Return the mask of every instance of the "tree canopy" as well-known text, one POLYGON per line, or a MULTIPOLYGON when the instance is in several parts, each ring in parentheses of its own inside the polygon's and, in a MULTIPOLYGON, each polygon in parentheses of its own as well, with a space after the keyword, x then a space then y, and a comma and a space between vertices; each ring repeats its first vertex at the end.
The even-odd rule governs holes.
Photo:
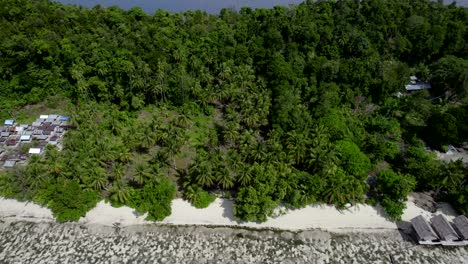
POLYGON ((156 221, 170 214, 171 199, 182 196, 198 207, 207 207, 218 196, 234 198, 236 218, 251 221, 265 221, 278 205, 299 208, 314 203, 329 203, 341 208, 368 200, 370 192, 375 191, 380 202, 392 218, 399 219, 406 196, 413 190, 437 190, 437 199, 451 201, 460 210, 467 212, 468 201, 466 165, 461 162, 448 164, 437 160, 426 149, 461 144, 467 140, 468 86, 468 12, 466 8, 425 0, 306 1, 296 6, 261 9, 222 10, 219 15, 210 15, 198 10, 174 14, 161 9, 150 15, 137 8, 123 10, 117 7, 97 6, 91 9, 43 0, 0 1, 0 118, 23 118, 27 110, 50 98, 71 103, 67 109, 74 127, 65 137, 61 152, 50 146, 42 156, 31 158, 26 166, 0 172, 0 195, 35 201, 51 208, 60 221, 75 220, 82 216, 102 197, 116 206, 127 205, 156 221), (405 87, 412 75, 432 85, 431 91, 406 92, 405 87), (368 186, 368 175, 377 175, 377 186, 368 186))

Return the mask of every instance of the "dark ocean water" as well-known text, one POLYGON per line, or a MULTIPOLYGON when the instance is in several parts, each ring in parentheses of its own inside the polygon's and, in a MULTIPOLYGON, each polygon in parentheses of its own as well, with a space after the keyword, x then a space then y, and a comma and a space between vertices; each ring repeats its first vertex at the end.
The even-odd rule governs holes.
MULTIPOLYGON (((199 9, 208 13, 217 14, 223 8, 233 8, 237 10, 244 6, 255 8, 270 8, 277 5, 286 6, 303 2, 303 0, 57 0, 58 2, 81 5, 85 7, 93 7, 96 5, 100 4, 104 6, 111 6, 115 5, 125 9, 129 9, 136 6, 140 7, 146 12, 151 14, 160 8, 174 12, 182 12, 190 10, 195 10, 199 9)), ((456 1, 458 5, 468 7, 468 0, 459 0, 456 1)), ((454 0, 444 0, 444 3, 452 3, 454 0)))

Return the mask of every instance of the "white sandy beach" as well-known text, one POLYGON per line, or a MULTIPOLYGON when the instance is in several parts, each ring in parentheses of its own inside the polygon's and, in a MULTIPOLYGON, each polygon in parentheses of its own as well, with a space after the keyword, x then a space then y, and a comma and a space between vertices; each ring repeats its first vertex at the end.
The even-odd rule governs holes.
MULTIPOLYGON (((185 225, 237 226, 259 228, 271 228, 287 230, 301 230, 317 228, 325 230, 335 231, 358 230, 362 231, 369 230, 374 231, 380 229, 397 229, 397 225, 387 219, 380 208, 362 204, 340 212, 331 206, 309 206, 303 209, 291 210, 275 218, 270 218, 266 223, 238 222, 234 219, 232 209, 234 201, 217 198, 208 208, 198 209, 181 199, 175 199, 172 203, 172 214, 160 223, 166 224, 185 225)), ((122 226, 127 226, 154 223, 145 220, 145 215, 139 217, 132 208, 126 207, 115 208, 101 200, 86 216, 81 218, 79 222, 85 224, 99 224, 109 226, 118 223, 122 226)), ((32 203, 20 202, 14 200, 0 198, 0 218, 10 220, 55 221, 50 210, 32 203)), ((410 198, 403 216, 402 220, 407 221, 416 216, 421 214, 427 218, 431 217, 432 213, 417 207, 410 198)), ((450 219, 454 217, 456 213, 447 205, 442 204, 442 208, 435 214, 444 214, 450 219)))

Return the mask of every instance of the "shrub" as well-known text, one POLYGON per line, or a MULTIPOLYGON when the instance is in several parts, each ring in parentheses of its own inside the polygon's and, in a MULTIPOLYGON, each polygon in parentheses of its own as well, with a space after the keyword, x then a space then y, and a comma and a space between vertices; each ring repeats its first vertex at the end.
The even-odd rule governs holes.
MULTIPOLYGON (((38 196, 51 197, 47 205, 52 211, 58 222, 75 221, 86 214, 88 211, 94 207, 99 199, 99 195, 92 191, 82 189, 77 181, 65 179, 59 179, 54 186, 52 185, 46 190, 39 192, 38 196)), ((47 198, 43 198, 44 202, 47 198)))
POLYGON ((406 207, 406 203, 399 201, 395 201, 387 198, 383 198, 380 203, 381 205, 384 209, 386 213, 392 220, 397 221, 401 220, 401 217, 403 213, 403 211, 406 207))
POLYGON ((403 213, 403 211, 406 207, 405 202, 407 199, 407 197, 410 193, 416 186, 416 181, 413 176, 407 175, 403 175, 395 172, 391 170, 384 170, 380 171, 377 177, 377 183, 376 190, 379 195, 379 199, 380 203, 385 210, 389 217, 395 220, 400 220, 403 213))
POLYGON ((194 206, 197 208, 205 208, 209 206, 215 199, 216 197, 213 195, 204 190, 200 187, 197 185, 190 185, 185 192, 186 197, 192 204, 194 206))
POLYGON ((147 220, 160 221, 171 214, 171 202, 175 197, 176 189, 174 184, 164 177, 163 179, 156 181, 151 181, 145 185, 142 189, 135 190, 132 195, 130 199, 129 205, 134 208, 135 208, 138 213, 143 214, 148 212, 147 220))

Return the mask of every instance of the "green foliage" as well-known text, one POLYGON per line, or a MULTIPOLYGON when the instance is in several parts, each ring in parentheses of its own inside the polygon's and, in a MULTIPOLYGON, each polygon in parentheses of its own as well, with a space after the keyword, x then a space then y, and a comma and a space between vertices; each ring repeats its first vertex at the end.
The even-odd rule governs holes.
POLYGON ((403 172, 408 174, 414 176, 417 182, 417 190, 430 190, 435 186, 438 179, 438 175, 440 174, 441 164, 439 161, 435 160, 435 154, 428 152, 424 147, 416 146, 412 146, 408 148, 404 161, 404 165, 403 172))
POLYGON ((452 97, 462 98, 466 96, 468 92, 468 60, 462 58, 458 58, 454 56, 446 56, 433 63, 431 66, 431 83, 438 94, 446 94, 452 97))
POLYGON ((45 190, 40 191, 34 199, 41 201, 48 201, 46 205, 52 210, 53 214, 59 222, 76 221, 81 217, 85 216, 86 212, 93 208, 99 200, 98 194, 89 190, 83 190, 79 185, 77 181, 71 180, 59 180, 56 184, 52 184, 45 190))
MULTIPOLYGON (((0 117, 31 121, 36 103, 62 111, 66 102, 70 102, 71 125, 77 126, 65 135, 62 151, 48 147, 44 155, 32 157, 26 166, 0 173, 0 195, 52 205, 60 219, 76 219, 91 207, 93 195, 109 200, 114 206, 131 205, 141 212, 149 212, 148 219, 161 219, 170 213, 170 201, 174 196, 174 182, 181 182, 183 195, 198 207, 207 206, 214 197, 208 194, 213 190, 226 191, 234 196, 237 217, 244 220, 265 221, 279 203, 296 209, 312 203, 330 203, 342 208, 347 204, 362 202, 368 190, 367 173, 378 164, 386 164, 396 171, 414 176, 418 190, 436 190, 439 199, 451 200, 461 211, 466 210, 465 165, 440 163, 425 148, 425 141, 435 147, 466 142, 468 133, 467 117, 468 107, 466 53, 467 9, 431 1, 308 1, 296 6, 254 10, 245 8, 238 12, 225 10, 218 16, 196 11, 174 14, 160 10, 150 16, 137 7, 127 11, 116 7, 87 9, 48 1, 2 1, 0 23, 0 117), (404 87, 410 75, 416 75, 423 81, 429 81, 434 89, 406 94, 404 87), (69 188, 82 200, 70 201, 52 195, 55 189, 63 191, 69 188), (51 97, 45 105, 39 101, 51 97)), ((397 218, 403 207, 401 183, 409 177, 398 174, 385 180, 399 192, 394 194, 385 183, 378 199, 392 217, 397 218)))
POLYGON ((428 139, 430 143, 434 146, 439 148, 444 145, 458 143, 458 138, 457 121, 455 117, 448 113, 436 113, 430 117, 428 121, 427 132, 428 139))
POLYGON ((416 181, 413 176, 407 175, 403 175, 395 172, 391 170, 381 170, 377 176, 377 181, 376 190, 379 195, 380 203, 387 213, 389 217, 395 220, 400 220, 403 213, 403 211, 406 207, 405 203, 409 194, 412 192, 416 185, 416 181))
POLYGON ((351 142, 342 140, 335 142, 336 151, 340 157, 342 167, 344 168, 346 172, 360 179, 365 180, 369 171, 373 167, 368 157, 363 153, 362 153, 357 145, 351 142))
POLYGON ((262 194, 261 190, 257 190, 249 186, 249 187, 242 187, 237 195, 234 211, 235 216, 242 220, 249 221, 256 221, 263 222, 267 220, 267 216, 271 215, 273 213, 273 209, 278 205, 270 197, 262 194))
POLYGON ((171 214, 171 203, 175 196, 176 189, 173 183, 172 183, 167 179, 163 178, 156 182, 150 182, 145 185, 142 189, 135 190, 130 199, 128 205, 136 209, 138 213, 143 214, 148 212, 147 220, 160 221, 171 214))
POLYGON ((205 208, 209 206, 216 198, 216 196, 207 192, 200 187, 195 185, 192 185, 187 187, 185 191, 185 196, 192 204, 194 206, 197 208, 205 208))
POLYGON ((384 209, 386 213, 393 221, 397 221, 401 220, 401 216, 403 215, 403 211, 406 207, 405 203, 400 201, 396 201, 385 197, 380 202, 380 204, 384 209))

